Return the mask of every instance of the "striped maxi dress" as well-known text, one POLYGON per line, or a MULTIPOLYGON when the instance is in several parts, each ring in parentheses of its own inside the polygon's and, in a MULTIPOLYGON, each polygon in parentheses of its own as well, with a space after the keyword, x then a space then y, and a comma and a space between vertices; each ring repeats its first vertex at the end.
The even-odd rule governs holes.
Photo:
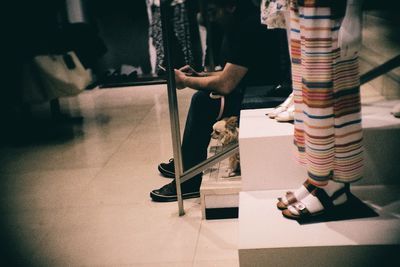
POLYGON ((361 109, 359 89, 359 76, 357 56, 345 60, 340 58, 340 49, 338 45, 338 35, 346 4, 346 1, 336 0, 290 0, 290 43, 292 62, 292 74, 295 108, 295 125, 294 142, 299 152, 299 161, 306 166, 309 181, 318 186, 323 186, 331 179, 338 182, 350 183, 362 178, 363 160, 361 117, 360 113, 361 109), (345 5, 340 6, 340 2, 345 5))

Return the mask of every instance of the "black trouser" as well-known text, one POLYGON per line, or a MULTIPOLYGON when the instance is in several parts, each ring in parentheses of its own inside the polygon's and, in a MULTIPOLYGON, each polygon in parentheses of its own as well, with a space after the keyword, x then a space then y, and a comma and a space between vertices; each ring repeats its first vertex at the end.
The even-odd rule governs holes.
MULTIPOLYGON (((208 92, 198 91, 192 97, 191 103, 188 114, 185 127, 182 144, 182 154, 184 171, 198 164, 207 158, 207 150, 211 137, 213 123, 215 123, 220 112, 221 104, 221 99, 211 99, 208 92)), ((225 97, 225 101, 223 114, 221 118, 232 116, 239 116, 243 94, 238 90, 236 90, 225 97)), ((199 189, 202 178, 202 173, 182 184, 183 191, 186 189, 194 190, 199 189)))

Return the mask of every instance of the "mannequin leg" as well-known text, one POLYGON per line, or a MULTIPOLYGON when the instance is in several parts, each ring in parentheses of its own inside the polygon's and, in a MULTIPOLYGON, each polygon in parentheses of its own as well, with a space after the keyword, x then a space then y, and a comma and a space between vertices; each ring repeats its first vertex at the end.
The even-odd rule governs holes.
POLYGON ((284 204, 291 204, 283 212, 283 216, 296 219, 304 214, 313 215, 321 213, 328 207, 334 207, 347 201, 348 183, 361 179, 362 167, 362 148, 361 144, 362 136, 360 120, 359 80, 357 64, 357 59, 341 61, 339 48, 337 42, 338 31, 340 27, 340 20, 333 17, 329 7, 306 7, 298 6, 296 1, 292 1, 292 20, 299 23, 292 23, 291 39, 292 47, 300 43, 300 49, 292 49, 293 76, 296 112, 295 113, 295 142, 299 150, 300 160, 307 168, 307 182, 317 187, 307 194, 303 187, 293 192, 296 202, 290 202, 290 198, 282 199, 284 204))

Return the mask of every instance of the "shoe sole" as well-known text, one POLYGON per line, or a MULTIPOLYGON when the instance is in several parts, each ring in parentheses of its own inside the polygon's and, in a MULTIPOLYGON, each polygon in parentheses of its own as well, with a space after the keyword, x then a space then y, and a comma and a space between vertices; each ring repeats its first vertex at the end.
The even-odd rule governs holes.
POLYGON ((291 118, 289 119, 281 119, 277 117, 275 117, 275 120, 278 122, 292 122, 295 120, 291 118))
MULTIPOLYGON (((150 196, 154 202, 172 202, 177 201, 177 195, 171 196, 160 195, 153 192, 150 192, 150 196)), ((183 193, 182 195, 182 199, 185 199, 196 198, 200 197, 200 192, 192 192, 188 193, 183 193)))
POLYGON ((165 177, 170 178, 175 178, 175 173, 173 173, 169 171, 164 169, 159 165, 158 168, 159 172, 165 177))

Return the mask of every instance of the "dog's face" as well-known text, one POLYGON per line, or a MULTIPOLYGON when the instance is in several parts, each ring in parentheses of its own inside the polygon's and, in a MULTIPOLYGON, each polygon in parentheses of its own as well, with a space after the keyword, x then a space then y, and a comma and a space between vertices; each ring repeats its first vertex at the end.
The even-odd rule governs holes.
POLYGON ((237 141, 238 136, 237 121, 237 117, 232 117, 228 118, 224 118, 224 119, 217 122, 213 125, 213 132, 211 133, 211 137, 218 140, 224 145, 228 144, 234 141, 237 141))
POLYGON ((226 129, 226 122, 225 120, 221 120, 217 122, 213 125, 213 131, 211 135, 212 138, 215 139, 221 140, 223 137, 225 133, 226 129))

